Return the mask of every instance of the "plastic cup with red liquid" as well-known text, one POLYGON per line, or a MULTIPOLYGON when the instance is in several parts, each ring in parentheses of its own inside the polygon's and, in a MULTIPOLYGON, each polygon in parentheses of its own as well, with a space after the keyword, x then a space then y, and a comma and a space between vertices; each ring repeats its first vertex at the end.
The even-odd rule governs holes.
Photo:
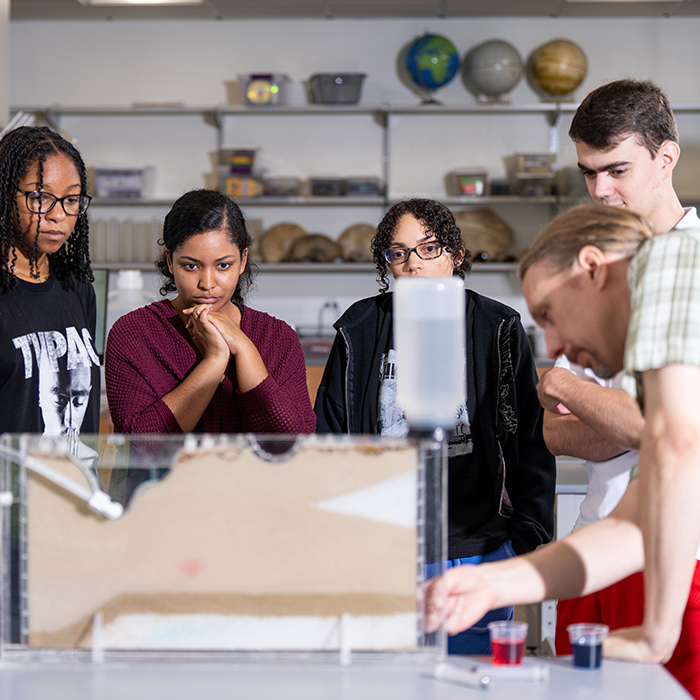
POLYGON ((528 628, 527 622, 513 621, 496 621, 488 624, 493 660, 494 665, 513 665, 521 663, 524 651, 528 628))

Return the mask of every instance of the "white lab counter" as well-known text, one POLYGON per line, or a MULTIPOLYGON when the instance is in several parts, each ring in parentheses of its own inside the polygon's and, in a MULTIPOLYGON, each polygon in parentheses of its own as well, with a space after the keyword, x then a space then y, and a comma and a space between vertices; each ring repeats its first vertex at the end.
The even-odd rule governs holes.
MULTIPOLYGON (((527 657, 524 664, 545 663, 549 668, 549 678, 541 681, 519 681, 495 677, 485 691, 434 679, 427 669, 406 665, 399 667, 380 664, 368 666, 328 666, 310 665, 238 666, 211 664, 154 665, 150 664, 92 666, 88 665, 0 665, 0 697, 9 700, 164 700, 229 700, 233 698, 244 700, 376 700, 399 698, 403 700, 454 700, 481 697, 490 700, 559 700, 566 698, 594 697, 598 700, 618 700, 624 697, 654 700, 687 700, 690 696, 662 666, 626 663, 604 660, 601 668, 594 670, 573 668, 570 658, 544 660, 527 657)), ((470 663, 463 657, 459 662, 470 663)))

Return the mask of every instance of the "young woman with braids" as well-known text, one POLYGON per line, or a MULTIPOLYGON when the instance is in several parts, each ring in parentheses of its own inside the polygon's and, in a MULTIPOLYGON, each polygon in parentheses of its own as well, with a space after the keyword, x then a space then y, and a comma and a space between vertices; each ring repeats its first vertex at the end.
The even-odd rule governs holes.
POLYGON ((293 329, 282 321, 244 305, 244 296, 251 284, 253 270, 248 261, 248 249, 252 242, 241 210, 230 197, 213 190, 193 190, 179 197, 165 218, 163 232, 164 251, 158 265, 165 278, 161 293, 177 292, 172 300, 159 301, 120 317, 109 332, 105 356, 105 382, 111 417, 117 433, 174 433, 191 432, 224 433, 313 433, 316 419, 310 403, 302 345, 293 329))
MULTIPOLYGON (((545 445, 542 433, 542 411, 536 391, 537 376, 529 344, 516 311, 504 305, 466 289, 467 348, 466 357, 467 402, 459 411, 455 433, 448 442, 448 567, 503 559, 535 549, 552 538, 555 477, 555 462, 545 445)), ((392 296, 389 292, 388 272, 395 278, 407 276, 465 276, 471 269, 464 243, 450 209, 433 200, 413 199, 396 203, 381 220, 371 245, 381 293, 353 304, 336 323, 337 334, 315 401, 318 432, 378 434, 389 437, 406 437, 409 429, 395 394, 395 353, 392 336, 392 296)), ((449 639, 450 654, 489 654, 488 621, 513 617, 513 607, 491 611, 470 629, 449 639)), ((426 373, 440 357, 425 357, 426 373)))
POLYGON ((97 433, 99 428, 100 368, 94 345, 96 308, 89 254, 87 209, 91 199, 87 194, 85 165, 78 151, 66 140, 46 127, 21 127, 7 133, 0 141, 0 403, 0 432, 27 432, 66 436, 71 445, 78 446, 78 433, 97 433))

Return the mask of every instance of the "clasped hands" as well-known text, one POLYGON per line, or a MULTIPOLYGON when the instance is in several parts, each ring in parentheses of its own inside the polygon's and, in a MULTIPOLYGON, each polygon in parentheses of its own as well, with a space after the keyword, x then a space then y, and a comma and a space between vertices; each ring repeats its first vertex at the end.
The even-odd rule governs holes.
POLYGON ((240 312, 236 306, 231 303, 231 314, 222 311, 213 311, 210 304, 200 304, 185 309, 181 312, 189 317, 186 327, 198 348, 204 357, 215 356, 225 356, 227 360, 231 355, 236 356, 247 338, 240 327, 240 312))

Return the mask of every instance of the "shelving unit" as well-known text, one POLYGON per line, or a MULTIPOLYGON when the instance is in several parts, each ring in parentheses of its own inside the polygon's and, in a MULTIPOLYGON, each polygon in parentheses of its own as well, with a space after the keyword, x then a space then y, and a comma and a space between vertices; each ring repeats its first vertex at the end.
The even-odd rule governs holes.
MULTIPOLYGON (((574 113, 577 105, 569 103, 544 103, 513 105, 475 103, 466 105, 287 105, 271 107, 254 107, 223 105, 139 104, 132 106, 64 106, 16 107, 14 111, 31 112, 54 128, 76 138, 87 165, 155 165, 156 185, 153 195, 142 199, 94 199, 91 210, 94 222, 129 219, 136 222, 161 220, 179 193, 200 186, 217 187, 215 156, 222 147, 260 147, 258 159, 270 175, 351 177, 358 176, 378 177, 384 183, 383 195, 374 197, 256 197, 237 200, 247 217, 263 230, 283 221, 296 221, 310 232, 322 232, 334 239, 351 223, 376 223, 391 204, 412 195, 438 199, 454 209, 492 208, 515 232, 514 251, 522 250, 550 218, 568 201, 558 196, 446 196, 442 180, 448 170, 468 166, 486 150, 493 159, 493 153, 559 151, 559 132, 563 117, 574 113), (503 120, 503 130, 512 141, 489 142, 473 132, 474 125, 489 124, 503 120), (431 147, 432 130, 455 132, 453 153, 431 147)), ((490 171, 503 167, 498 161, 486 169, 490 171)))
MULTIPOLYGON (((245 200, 246 206, 295 207, 322 206, 387 206, 406 195, 393 189, 391 165, 395 155, 392 151, 392 120, 396 117, 474 117, 488 115, 543 115, 548 126, 550 150, 556 156, 558 141, 557 131, 561 115, 574 112, 577 105, 565 103, 541 103, 524 105, 478 104, 459 106, 425 105, 317 105, 281 106, 261 108, 237 106, 188 106, 176 104, 92 107, 88 106, 19 106, 12 109, 14 113, 21 111, 34 114, 60 132, 66 125, 66 120, 73 118, 104 118, 197 117, 211 129, 210 147, 217 150, 227 145, 227 124, 230 119, 304 118, 369 117, 380 130, 380 147, 375 155, 375 170, 380 174, 385 186, 385 195, 378 197, 260 197, 245 200)), ((492 205, 557 204, 557 197, 441 197, 441 201, 451 205, 492 205)), ((157 195, 153 198, 94 200, 93 206, 167 206, 174 197, 157 195)))
MULTIPOLYGON (((275 158, 278 150, 286 152, 270 166, 270 174, 305 177, 325 174, 339 176, 379 176, 385 185, 384 194, 376 197, 257 197, 238 200, 248 218, 260 218, 264 229, 280 221, 299 221, 307 230, 324 232, 334 238, 350 223, 376 223, 391 204, 411 195, 435 198, 456 209, 492 208, 516 231, 515 253, 523 249, 552 215, 581 199, 561 196, 446 196, 441 180, 452 165, 468 167, 484 153, 496 154, 549 151, 556 158, 560 151, 561 133, 578 104, 553 102, 522 104, 410 105, 294 105, 256 108, 230 105, 139 104, 132 106, 20 106, 12 110, 32 113, 55 129, 76 137, 87 164, 126 163, 129 157, 154 165, 160 181, 152 198, 94 199, 91 208, 94 220, 128 216, 135 221, 161 219, 178 194, 194 187, 214 186, 213 156, 220 148, 259 144, 262 154, 275 158), (432 150, 430 134, 434 128, 454 133, 454 154, 432 150), (497 123, 504 135, 495 142, 481 138, 477 125, 497 123), (536 133, 538 141, 527 134, 536 133)), ((700 104, 675 104, 676 114, 700 115, 700 104)), ((316 264, 304 272, 322 271, 316 264)), ((117 260, 102 265, 120 267, 117 260)), ((132 263, 146 270, 148 263, 132 263)), ((357 272, 358 268, 350 264, 348 269, 357 272)), ((280 272, 273 266, 270 273, 280 272)))

